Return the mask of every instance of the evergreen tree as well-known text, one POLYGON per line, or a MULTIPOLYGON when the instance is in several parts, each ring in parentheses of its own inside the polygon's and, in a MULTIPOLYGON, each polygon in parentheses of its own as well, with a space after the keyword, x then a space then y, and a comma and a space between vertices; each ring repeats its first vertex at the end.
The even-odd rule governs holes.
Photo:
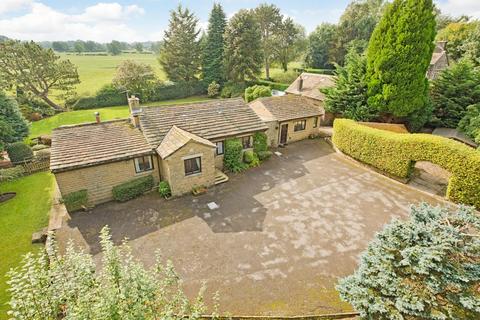
POLYGON ((0 131, 2 131, 0 135, 0 145, 3 145, 23 140, 29 133, 28 123, 27 122, 21 113, 19 107, 17 103, 14 99, 7 97, 4 93, 0 91, 0 131))
POLYGON ((431 91, 431 97, 434 109, 432 121, 432 125, 444 127, 455 128, 466 113, 467 107, 480 101, 480 72, 475 71, 472 65, 467 61, 460 61, 460 62, 443 71, 438 78, 433 81, 431 91))
POLYGON ((236 13, 231 19, 227 27, 225 35, 225 61, 226 73, 228 80, 240 82, 257 78, 261 71, 261 67, 263 60, 263 53, 261 43, 261 33, 258 24, 250 11, 243 9, 236 13))
POLYGON ((336 85, 330 88, 326 88, 321 91, 326 95, 325 104, 325 109, 331 113, 340 114, 344 117, 358 121, 369 121, 377 116, 376 110, 371 108, 367 102, 366 64, 366 56, 360 54, 352 47, 345 58, 345 66, 336 65, 336 85))
POLYGON ((404 117, 428 106, 429 102, 428 89, 429 85, 425 75, 429 66, 434 48, 435 28, 435 18, 432 0, 394 0, 388 7, 384 15, 372 34, 367 51, 367 73, 369 105, 386 114, 398 117, 404 117))
POLYGON ((162 51, 161 50, 159 61, 168 77, 172 81, 190 81, 195 80, 200 68, 201 52, 198 37, 200 30, 197 28, 198 20, 188 9, 184 9, 179 5, 176 10, 172 11, 170 16, 169 27, 165 32, 162 51))
POLYGON ((308 37, 308 46, 306 59, 306 63, 309 67, 316 68, 331 68, 333 65, 332 60, 332 51, 335 39, 336 31, 336 27, 334 24, 326 23, 321 23, 308 37))
POLYGON ((209 84, 215 81, 216 83, 221 84, 224 82, 224 35, 226 27, 226 16, 221 5, 214 2, 214 5, 210 15, 207 35, 203 52, 203 60, 202 64, 203 78, 205 82, 209 84))
POLYGON ((472 31, 462 46, 462 48, 464 52, 464 57, 470 61, 475 67, 480 67, 480 23, 477 23, 477 24, 476 28, 472 31))
POLYGON ((362 318, 379 320, 406 319, 480 319, 480 298, 478 294, 478 285, 480 281, 480 216, 474 212, 473 208, 460 207, 454 212, 449 212, 447 208, 433 207, 426 204, 411 208, 410 220, 395 220, 384 228, 369 245, 363 254, 357 271, 352 275, 342 279, 337 287, 342 298, 352 304, 355 309, 360 312, 362 318))
POLYGON ((254 15, 257 22, 260 28, 261 34, 261 40, 262 44, 265 68, 266 79, 270 79, 270 64, 273 57, 275 44, 274 40, 276 35, 278 34, 281 28, 282 24, 282 16, 280 13, 280 9, 274 5, 264 4, 259 5, 258 7, 254 9, 254 15))

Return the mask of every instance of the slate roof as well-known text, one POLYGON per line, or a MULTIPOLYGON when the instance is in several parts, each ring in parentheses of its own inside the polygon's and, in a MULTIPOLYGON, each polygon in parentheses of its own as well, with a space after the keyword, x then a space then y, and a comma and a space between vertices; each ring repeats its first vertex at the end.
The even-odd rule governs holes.
POLYGON ((127 120, 116 120, 97 123, 90 123, 78 125, 60 127, 54 130, 52 134, 52 143, 50 165, 50 169, 54 172, 62 171, 132 158, 134 157, 153 153, 152 147, 147 142, 140 130, 132 127, 127 120))
POLYGON ((285 96, 261 98, 250 103, 250 106, 262 120, 267 122, 277 120, 278 122, 324 115, 325 112, 323 107, 316 105, 309 99, 302 96, 290 95, 285 95, 285 96))
POLYGON ((441 41, 437 42, 435 47, 429 67, 427 71, 427 78, 431 80, 436 79, 441 72, 449 66, 449 61, 447 52, 446 47, 446 41, 441 41))
POLYGON ((215 148, 217 146, 209 141, 181 129, 174 125, 171 128, 165 136, 160 145, 157 149, 157 152, 163 160, 172 154, 191 141, 195 141, 195 142, 215 148))
POLYGON ((304 72, 289 86, 285 92, 291 94, 299 95, 324 102, 325 96, 319 89, 324 88, 331 87, 335 85, 334 77, 329 75, 309 73, 304 72), (303 80, 302 88, 299 92, 299 83, 301 77, 303 80))
POLYGON ((209 140, 266 130, 267 128, 249 106, 244 102, 242 98, 236 99, 225 99, 180 105, 170 105, 158 107, 145 107, 139 117, 142 130, 147 140, 154 148, 158 147, 172 126, 176 126, 190 133, 209 140))

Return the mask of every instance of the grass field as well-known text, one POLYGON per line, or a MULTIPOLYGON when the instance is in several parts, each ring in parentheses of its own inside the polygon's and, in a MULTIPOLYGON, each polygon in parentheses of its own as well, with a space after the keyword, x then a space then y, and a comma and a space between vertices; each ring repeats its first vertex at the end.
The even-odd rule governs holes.
POLYGON ((0 286, 0 319, 7 319, 6 311, 9 309, 5 304, 8 300, 7 287, 5 275, 7 271, 14 267, 18 266, 21 261, 22 256, 28 252, 38 250, 41 246, 31 244, 31 239, 32 233, 37 231, 48 224, 48 215, 50 208, 53 189, 53 175, 49 173, 43 172, 22 178, 16 181, 0 184, 0 190, 3 192, 16 192, 17 196, 10 200, 0 204, 0 286))
POLYGON ((125 60, 133 60, 150 65, 161 80, 166 80, 165 75, 157 59, 157 55, 153 54, 124 53, 118 56, 80 55, 73 54, 57 53, 59 55, 63 58, 68 59, 77 66, 81 83, 77 87, 77 93, 81 96, 93 95, 99 89, 104 85, 111 83, 118 65, 125 60))
MULTIPOLYGON (((100 114, 102 120, 109 120, 127 118, 129 114, 128 106, 118 106, 116 107, 107 107, 103 108, 73 111, 61 113, 56 115, 39 121, 33 122, 30 128, 30 138, 34 138, 41 135, 50 134, 53 129, 63 125, 69 125, 95 121, 94 113, 98 111, 100 114)), ((209 98, 205 96, 194 96, 194 97, 158 102, 147 103, 143 106, 157 106, 181 103, 185 103, 209 100, 209 98)))

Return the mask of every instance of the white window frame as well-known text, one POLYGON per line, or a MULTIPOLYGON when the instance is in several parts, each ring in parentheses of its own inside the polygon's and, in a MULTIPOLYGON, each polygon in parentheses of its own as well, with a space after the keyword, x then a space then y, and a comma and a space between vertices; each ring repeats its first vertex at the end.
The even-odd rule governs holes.
POLYGON ((219 141, 215 142, 216 148, 215 153, 217 156, 222 155, 224 155, 225 151, 225 144, 223 140, 221 141, 219 141), (219 144, 221 144, 221 153, 219 153, 219 144))
POLYGON ((152 157, 150 154, 149 156, 145 156, 139 157, 134 158, 134 165, 136 174, 140 174, 146 172, 153 171, 154 169, 152 157), (140 167, 139 160, 144 158, 148 158, 149 168, 147 169, 141 170, 140 167))

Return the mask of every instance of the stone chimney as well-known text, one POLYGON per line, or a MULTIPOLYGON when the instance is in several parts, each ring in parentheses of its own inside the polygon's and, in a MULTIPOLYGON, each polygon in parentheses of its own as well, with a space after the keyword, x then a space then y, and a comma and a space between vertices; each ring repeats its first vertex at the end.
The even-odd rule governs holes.
POLYGON ((94 113, 97 125, 99 123, 101 123, 100 113, 98 112, 96 112, 94 113))
POLYGON ((143 111, 142 110, 140 106, 140 102, 139 98, 133 95, 129 98, 128 99, 128 103, 130 111, 130 120, 132 124, 135 128, 139 128, 140 126, 139 114, 143 111))
POLYGON ((301 92, 303 88, 303 79, 301 75, 299 78, 298 84, 298 88, 297 88, 299 92, 301 92))

